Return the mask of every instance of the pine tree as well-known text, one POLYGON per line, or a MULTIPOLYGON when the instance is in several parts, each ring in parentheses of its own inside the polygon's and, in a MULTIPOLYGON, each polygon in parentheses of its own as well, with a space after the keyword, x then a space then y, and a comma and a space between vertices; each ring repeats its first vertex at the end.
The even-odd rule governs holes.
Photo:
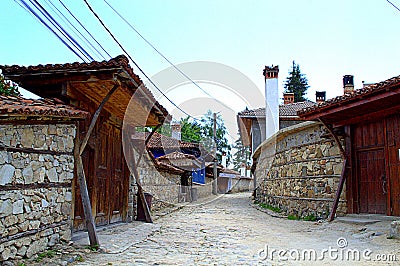
POLYGON ((247 165, 246 166, 249 164, 250 156, 250 148, 248 147, 243 146, 242 141, 239 133, 239 139, 236 140, 233 147, 236 151, 233 155, 233 162, 234 168, 235 170, 239 170, 243 165, 247 165))
POLYGON ((305 95, 308 88, 309 88, 308 81, 305 75, 301 73, 300 69, 299 64, 296 64, 293 60, 292 69, 289 73, 289 75, 286 80, 284 85, 285 91, 285 92, 290 93, 294 93, 294 102, 301 102, 306 100, 305 95))

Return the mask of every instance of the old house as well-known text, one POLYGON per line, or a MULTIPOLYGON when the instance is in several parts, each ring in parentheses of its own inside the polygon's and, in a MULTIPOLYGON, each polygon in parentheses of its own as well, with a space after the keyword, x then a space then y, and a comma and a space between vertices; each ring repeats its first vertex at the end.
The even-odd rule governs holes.
MULTIPOLYGON (((90 116, 78 123, 76 138, 79 144, 83 142, 92 119, 101 103, 105 103, 100 113, 88 140, 86 147, 82 154, 82 159, 94 218, 96 225, 104 225, 133 219, 135 192, 132 185, 135 183, 130 174, 132 160, 126 161, 124 157, 123 140, 123 125, 129 129, 135 126, 156 126, 163 123, 168 113, 154 98, 149 90, 145 86, 140 86, 142 82, 129 65, 128 59, 124 56, 119 56, 111 60, 102 62, 55 64, 32 66, 0 66, 5 77, 18 83, 24 88, 42 97, 51 97, 60 99, 66 103, 89 112, 90 116)), ((73 182, 73 207, 72 217, 74 230, 80 230, 85 228, 84 216, 80 190, 75 176, 73 182)))
POLYGON ((353 76, 347 75, 343 78, 344 95, 329 100, 317 106, 308 108, 298 113, 301 118, 307 120, 318 120, 330 127, 337 136, 343 139, 345 166, 343 173, 343 183, 345 180, 346 190, 342 193, 346 195, 347 213, 368 213, 400 216, 400 183, 399 179, 400 167, 400 75, 379 83, 365 86, 361 89, 354 91, 353 76))
MULTIPOLYGON (((247 109, 238 113, 237 117, 240 135, 244 146, 251 147, 251 151, 254 152, 257 147, 266 139, 266 118, 265 107, 249 110, 247 109)), ((294 96, 290 93, 284 93, 284 104, 279 106, 279 130, 302 122, 304 121, 297 115, 297 111, 301 110, 304 108, 313 106, 316 103, 309 101, 300 102, 294 103, 294 96)))
POLYGON ((0 261, 24 257, 31 257, 47 248, 55 245, 58 241, 63 240, 68 242, 71 238, 71 228, 73 204, 74 162, 74 152, 78 121, 85 119, 89 116, 89 113, 55 100, 46 99, 36 100, 28 100, 20 97, 0 96, 0 255, 0 261))

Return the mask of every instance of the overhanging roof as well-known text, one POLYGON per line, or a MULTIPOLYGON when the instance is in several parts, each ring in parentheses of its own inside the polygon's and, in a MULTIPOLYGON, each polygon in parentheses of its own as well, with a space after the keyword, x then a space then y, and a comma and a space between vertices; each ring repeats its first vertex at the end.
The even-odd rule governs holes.
POLYGON ((340 126, 358 123, 370 119, 374 119, 382 117, 384 115, 392 114, 400 111, 400 76, 397 76, 379 83, 373 84, 357 90, 350 94, 346 94, 329 100, 316 106, 304 109, 298 112, 298 115, 305 120, 316 120, 321 119, 325 122, 333 125, 334 126, 340 126))
POLYGON ((166 109, 156 101, 153 95, 145 86, 141 86, 143 83, 139 77, 135 74, 129 64, 129 60, 125 56, 121 55, 108 61, 84 63, 75 62, 75 63, 41 65, 33 66, 0 66, 3 74, 6 78, 18 83, 22 87, 44 98, 50 98, 55 97, 60 99, 73 101, 78 100, 85 101, 88 99, 98 105, 116 83, 120 86, 107 102, 103 108, 120 119, 124 119, 125 112, 133 95, 135 94, 134 103, 129 105, 129 114, 131 114, 131 122, 140 125, 153 126, 161 123, 165 118, 169 117, 166 109))

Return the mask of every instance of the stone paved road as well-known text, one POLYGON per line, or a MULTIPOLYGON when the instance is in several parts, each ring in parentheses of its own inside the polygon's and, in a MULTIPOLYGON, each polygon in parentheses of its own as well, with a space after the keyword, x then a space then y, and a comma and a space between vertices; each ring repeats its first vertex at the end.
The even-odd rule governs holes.
POLYGON ((272 253, 272 249, 295 250, 291 253, 295 258, 297 250, 301 254, 306 249, 315 249, 318 257, 322 256, 322 250, 331 248, 341 250, 356 249, 362 251, 368 248, 373 251, 371 257, 379 253, 394 254, 400 259, 399 249, 400 245, 399 241, 386 239, 385 232, 389 222, 384 222, 373 225, 363 226, 357 226, 340 223, 321 223, 290 220, 272 217, 250 206, 250 194, 246 193, 226 195, 204 205, 187 207, 156 220, 155 230, 140 242, 136 242, 124 251, 118 254, 96 253, 88 255, 83 262, 76 263, 76 265, 311 265, 388 265, 395 265, 399 263, 388 263, 365 261, 362 257, 360 262, 348 261, 339 263, 335 260, 335 256, 340 258, 341 254, 332 253, 332 259, 328 258, 330 254, 324 253, 325 260, 310 262, 310 260, 294 261, 279 260, 277 253, 272 253), (341 249, 337 247, 337 240, 340 236, 347 241, 348 246, 341 249), (267 261, 259 257, 259 251, 265 249, 266 245, 269 251, 267 261), (380 235, 373 238, 373 234, 380 235))

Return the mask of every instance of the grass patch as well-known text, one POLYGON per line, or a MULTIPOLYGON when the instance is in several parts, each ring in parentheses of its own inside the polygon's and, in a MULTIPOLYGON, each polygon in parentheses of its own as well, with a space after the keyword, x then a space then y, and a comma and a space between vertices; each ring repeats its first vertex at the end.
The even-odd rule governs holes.
POLYGON ((35 260, 36 262, 40 262, 41 261, 45 258, 53 258, 55 256, 56 252, 55 250, 48 250, 48 251, 41 253, 38 254, 37 256, 38 256, 35 260))
POLYGON ((84 261, 83 257, 80 255, 78 255, 75 260, 75 261, 82 262, 84 261))
POLYGON ((317 217, 313 214, 309 214, 311 215, 308 215, 304 217, 303 218, 304 221, 316 221, 317 219, 317 217))
POLYGON ((301 220, 299 219, 301 218, 296 215, 288 215, 287 219, 292 220, 301 220))
POLYGON ((272 211, 277 213, 281 213, 283 211, 280 208, 276 207, 273 206, 265 203, 259 203, 258 205, 263 208, 266 209, 268 209, 272 211))
POLYGON ((86 249, 88 249, 92 251, 97 251, 99 249, 99 245, 96 245, 92 246, 85 246, 86 249))

